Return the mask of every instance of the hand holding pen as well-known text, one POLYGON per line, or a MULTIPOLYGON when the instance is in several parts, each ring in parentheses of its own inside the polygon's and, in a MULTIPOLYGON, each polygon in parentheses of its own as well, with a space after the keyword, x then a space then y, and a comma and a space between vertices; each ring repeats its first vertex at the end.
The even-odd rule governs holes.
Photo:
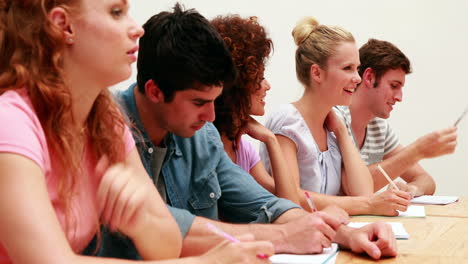
POLYGON ((238 239, 225 232, 213 224, 211 223, 206 223, 207 228, 212 232, 217 235, 221 237, 226 239, 236 245, 240 243, 246 244, 250 244, 250 251, 249 247, 239 246, 242 248, 256 256, 256 261, 264 260, 268 260, 269 256, 274 255, 274 250, 273 246, 271 242, 265 241, 258 241, 242 242, 238 239), (257 253, 253 254, 252 250, 253 251, 257 252, 263 252, 261 253, 257 253))

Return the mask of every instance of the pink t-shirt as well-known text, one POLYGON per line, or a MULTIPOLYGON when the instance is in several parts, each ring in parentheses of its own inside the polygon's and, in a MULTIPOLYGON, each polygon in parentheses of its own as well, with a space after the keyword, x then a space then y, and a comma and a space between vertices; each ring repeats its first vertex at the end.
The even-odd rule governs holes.
MULTIPOLYGON (((24 89, 13 91, 8 91, 0 96, 0 124, 2 124, 2 129, 0 129, 0 152, 5 152, 18 154, 28 158, 35 162, 42 170, 46 178, 47 186, 50 199, 63 229, 65 230, 65 213, 62 208, 58 205, 57 183, 60 175, 52 166, 51 162, 56 158, 50 154, 47 145, 47 140, 39 120, 29 99, 27 91, 24 89)), ((85 248, 95 235, 97 219, 96 194, 100 179, 94 173, 94 169, 96 161, 92 158, 90 145, 88 141, 82 163, 83 172, 81 176, 76 178, 76 184, 73 192, 75 192, 71 199, 71 215, 69 224, 70 228, 67 237, 73 250, 80 252, 85 248)), ((135 145, 134 141, 127 126, 125 132, 124 139, 125 143, 126 153, 128 155, 135 145)), ((7 263, 11 263, 4 248, 0 244, 0 264, 7 263)))
POLYGON ((260 160, 260 158, 258 152, 256 151, 251 143, 243 137, 242 137, 239 143, 239 145, 236 151, 236 164, 242 168, 242 169, 248 173, 250 173, 250 171, 260 160))

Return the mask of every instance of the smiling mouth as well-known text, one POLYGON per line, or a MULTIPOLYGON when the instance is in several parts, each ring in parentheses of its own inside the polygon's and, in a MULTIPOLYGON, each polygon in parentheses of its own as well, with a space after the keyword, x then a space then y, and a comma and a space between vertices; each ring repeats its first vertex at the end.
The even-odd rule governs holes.
POLYGON ((356 88, 344 88, 345 91, 352 94, 353 92, 354 94, 355 89, 356 88))

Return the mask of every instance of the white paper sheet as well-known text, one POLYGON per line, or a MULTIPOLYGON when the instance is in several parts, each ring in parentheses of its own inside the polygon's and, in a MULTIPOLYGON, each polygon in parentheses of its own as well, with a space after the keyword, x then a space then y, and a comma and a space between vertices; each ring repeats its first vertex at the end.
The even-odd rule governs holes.
POLYGON ((412 199, 411 201, 412 203, 427 204, 443 205, 453 203, 457 201, 458 201, 459 197, 457 196, 438 196, 428 195, 424 195, 412 199))
MULTIPOLYGON (((396 239, 409 239, 409 235, 408 233, 401 222, 385 222, 391 225, 392 229, 396 239)), ((370 224, 370 222, 351 222, 347 225, 351 227, 358 228, 362 227, 368 224, 370 224)))
POLYGON ((270 257, 270 261, 274 264, 334 264, 336 259, 337 253, 337 249, 338 247, 336 243, 333 243, 331 247, 326 249, 320 254, 301 255, 289 254, 277 254, 270 257))

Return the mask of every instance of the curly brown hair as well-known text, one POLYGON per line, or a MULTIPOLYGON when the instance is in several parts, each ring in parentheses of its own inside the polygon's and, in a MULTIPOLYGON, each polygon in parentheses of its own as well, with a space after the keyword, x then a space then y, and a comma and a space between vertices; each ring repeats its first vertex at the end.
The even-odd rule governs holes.
POLYGON ((257 17, 242 18, 237 15, 228 15, 215 17, 211 22, 218 31, 230 51, 237 69, 238 75, 232 86, 225 87, 222 94, 215 101, 215 106, 216 118, 214 123, 221 135, 227 136, 229 140, 234 140, 240 134, 247 123, 250 111, 250 99, 252 94, 261 87, 261 81, 263 80, 265 64, 268 57, 273 48, 272 40, 268 37, 266 31, 257 21, 257 17))
MULTIPOLYGON (((71 93, 67 84, 63 66, 63 52, 65 48, 65 41, 61 33, 48 19, 48 12, 56 6, 60 6, 72 13, 80 10, 80 1, 72 0, 7 0, 0 2, 0 52, 1 56, 0 65, 0 95, 9 90, 26 89, 35 111, 40 121, 45 133, 49 150, 58 159, 53 161, 52 167, 63 172, 58 184, 58 195, 63 204, 57 205, 64 209, 67 218, 72 217, 69 206, 76 180, 81 174, 81 167, 82 151, 86 140, 83 134, 83 129, 78 127, 73 117, 71 93)), ((95 160, 104 155, 108 157, 111 164, 124 159, 121 151, 124 147, 123 139, 125 122, 109 91, 105 89, 96 99, 89 114, 85 129, 87 133, 95 160)))

